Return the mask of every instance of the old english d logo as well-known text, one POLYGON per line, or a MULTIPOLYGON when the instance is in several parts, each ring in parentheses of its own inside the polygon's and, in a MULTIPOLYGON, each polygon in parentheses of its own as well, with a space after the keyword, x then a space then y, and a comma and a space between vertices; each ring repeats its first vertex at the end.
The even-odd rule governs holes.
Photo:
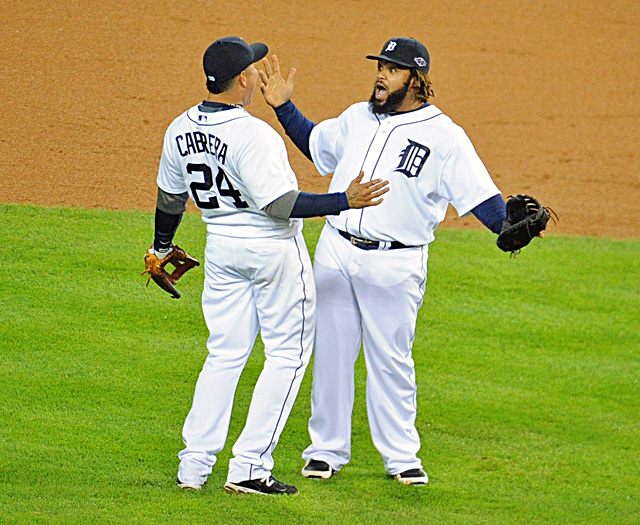
POLYGON ((417 177, 431 152, 429 148, 409 139, 409 144, 400 154, 400 162, 398 166, 394 171, 398 171, 408 177, 417 177))

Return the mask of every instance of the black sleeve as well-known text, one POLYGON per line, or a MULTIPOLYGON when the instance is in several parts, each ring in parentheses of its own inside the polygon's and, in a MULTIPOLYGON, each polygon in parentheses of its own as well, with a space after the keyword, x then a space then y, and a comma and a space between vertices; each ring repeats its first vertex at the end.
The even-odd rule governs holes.
POLYGON ((154 251, 166 251, 171 247, 172 241, 182 218, 182 213, 178 214, 171 214, 164 212, 156 207, 155 218, 154 251))

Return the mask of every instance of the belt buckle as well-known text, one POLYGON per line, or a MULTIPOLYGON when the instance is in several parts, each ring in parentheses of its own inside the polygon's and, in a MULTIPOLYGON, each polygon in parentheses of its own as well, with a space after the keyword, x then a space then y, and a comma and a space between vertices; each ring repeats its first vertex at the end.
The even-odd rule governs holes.
POLYGON ((352 236, 351 237, 351 243, 353 246, 360 247, 364 249, 369 249, 369 247, 375 244, 376 244, 376 242, 368 239, 359 238, 352 236))

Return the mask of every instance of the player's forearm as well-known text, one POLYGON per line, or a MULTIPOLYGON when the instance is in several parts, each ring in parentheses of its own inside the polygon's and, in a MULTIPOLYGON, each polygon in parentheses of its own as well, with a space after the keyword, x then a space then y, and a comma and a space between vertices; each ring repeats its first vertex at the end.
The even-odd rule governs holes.
POLYGON ((155 224, 154 241, 153 245, 155 253, 163 253, 168 252, 171 247, 173 239, 182 218, 182 214, 169 214, 164 212, 158 208, 156 208, 155 217, 155 224))
POLYGON ((310 160, 312 160, 310 151, 309 142, 311 132, 315 124, 303 115, 291 100, 275 109, 276 114, 279 121, 282 125, 286 134, 290 137, 292 141, 305 156, 310 160))
POLYGON ((308 193, 300 193, 294 204, 291 214, 291 218, 301 218, 316 217, 330 215, 337 215, 343 211, 349 209, 349 204, 346 193, 316 194, 308 193))
POLYGON ((501 230, 502 224, 506 217, 506 204, 501 195, 498 194, 488 199, 477 206, 472 210, 472 212, 480 222, 493 232, 499 234, 501 230))
POLYGON ((166 192, 158 187, 157 205, 155 215, 154 249, 156 253, 163 253, 169 251, 174 237, 182 218, 182 214, 186 211, 186 206, 188 198, 188 193, 174 195, 166 192))
POLYGON ((349 204, 346 193, 316 194, 293 191, 290 191, 264 208, 265 213, 271 217, 285 220, 291 218, 304 218, 317 217, 329 215, 336 215, 345 210, 349 209, 349 204))

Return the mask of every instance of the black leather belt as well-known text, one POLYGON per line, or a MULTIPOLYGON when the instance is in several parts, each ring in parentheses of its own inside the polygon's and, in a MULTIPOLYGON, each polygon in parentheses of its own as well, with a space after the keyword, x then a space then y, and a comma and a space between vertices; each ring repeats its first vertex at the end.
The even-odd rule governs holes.
POLYGON ((342 230, 337 230, 339 234, 349 241, 354 246, 364 250, 386 250, 406 248, 411 248, 414 246, 408 246, 396 241, 375 241, 354 236, 342 230))

